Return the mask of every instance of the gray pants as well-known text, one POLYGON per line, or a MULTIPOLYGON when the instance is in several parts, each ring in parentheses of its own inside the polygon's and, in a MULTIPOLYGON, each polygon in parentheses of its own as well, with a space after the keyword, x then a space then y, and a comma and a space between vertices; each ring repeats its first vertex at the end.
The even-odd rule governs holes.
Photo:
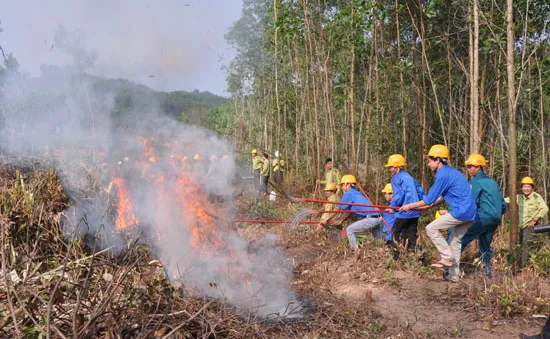
POLYGON ((462 239, 466 233, 469 227, 475 223, 475 221, 464 221, 456 219, 449 212, 441 217, 431 222, 426 228, 426 232, 440 253, 442 259, 453 261, 453 265, 449 270, 450 277, 458 277, 461 253, 462 239), (455 226, 448 243, 439 230, 446 229, 453 226, 455 226))
POLYGON ((383 225, 382 220, 379 216, 378 218, 365 218, 358 221, 348 226, 346 229, 347 234, 350 246, 353 248, 358 248, 357 241, 355 234, 356 233, 364 232, 368 230, 372 230, 373 237, 376 239, 382 239, 382 229, 383 225))
POLYGON ((529 227, 524 227, 526 228, 521 229, 519 233, 520 243, 521 247, 520 266, 522 268, 526 266, 526 265, 529 261, 529 252, 533 242, 534 238, 534 234, 533 229, 529 227))

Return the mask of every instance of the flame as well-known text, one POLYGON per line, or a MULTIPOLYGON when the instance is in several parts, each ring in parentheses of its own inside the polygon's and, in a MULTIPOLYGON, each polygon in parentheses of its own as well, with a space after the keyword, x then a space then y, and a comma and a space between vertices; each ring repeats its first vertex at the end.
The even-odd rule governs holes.
MULTIPOLYGON (((264 286, 272 286, 270 277, 258 275, 251 269, 265 263, 256 264, 254 255, 250 255, 241 246, 241 241, 232 241, 231 236, 237 235, 231 224, 222 222, 216 215, 224 215, 222 208, 232 209, 229 205, 220 204, 219 198, 212 198, 205 190, 210 166, 220 166, 215 155, 210 156, 210 161, 206 161, 206 155, 196 153, 197 149, 192 145, 173 141, 161 144, 157 139, 140 137, 143 147, 141 156, 130 158, 140 167, 138 171, 128 173, 123 177, 129 179, 131 175, 137 175, 141 187, 139 192, 129 192, 122 177, 115 178, 113 183, 117 185, 118 199, 116 229, 123 230, 138 223, 153 226, 157 237, 156 244, 170 278, 181 279, 193 275, 198 288, 203 289, 210 295, 220 295, 218 283, 223 283, 223 289, 238 291, 239 297, 234 302, 248 308, 251 305, 264 305, 269 294, 261 292, 264 286), (204 284, 204 278, 211 279, 204 284), (158 150, 168 151, 164 154, 158 150), (139 200, 131 200, 139 196, 139 200)), ((224 161, 229 157, 223 156, 224 161)))
MULTIPOLYGON (((199 154, 193 153, 185 154, 178 141, 173 141, 167 146, 172 152, 165 157, 159 157, 155 152, 158 142, 158 138, 151 138, 139 137, 143 146, 142 161, 142 176, 154 189, 155 199, 155 220, 149 220, 156 228, 157 236, 162 246, 166 246, 167 229, 168 225, 172 230, 179 227, 178 234, 189 234, 188 246, 197 249, 201 249, 201 253, 214 255, 217 249, 223 247, 222 236, 210 211, 216 211, 217 207, 210 201, 201 184, 201 180, 197 175, 205 175, 201 162, 188 163, 189 158, 200 158, 199 154), (163 166, 158 162, 159 158, 166 162, 163 166), (179 213, 178 217, 174 218, 174 213, 179 213), (178 221, 178 225, 173 224, 178 221)), ((127 225, 135 224, 137 219, 134 214, 132 201, 126 192, 123 183, 119 187, 119 204, 117 208, 117 229, 126 228, 127 225)))
POLYGON ((116 225, 116 229, 119 230, 127 229, 128 226, 136 224, 140 221, 138 219, 133 213, 133 207, 130 196, 123 179, 120 177, 113 179, 113 182, 118 188, 117 192, 118 196, 117 212, 116 225))

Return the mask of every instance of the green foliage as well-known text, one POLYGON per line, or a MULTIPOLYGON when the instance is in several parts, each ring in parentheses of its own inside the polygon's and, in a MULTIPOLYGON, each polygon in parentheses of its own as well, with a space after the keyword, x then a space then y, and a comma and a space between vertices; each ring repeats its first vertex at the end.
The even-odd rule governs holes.
POLYGON ((188 92, 180 91, 168 93, 159 93, 159 104, 162 112, 169 116, 171 116, 187 124, 192 124, 204 127, 209 127, 208 110, 222 105, 228 100, 224 98, 213 94, 209 92, 200 92, 196 90, 192 92, 188 92))

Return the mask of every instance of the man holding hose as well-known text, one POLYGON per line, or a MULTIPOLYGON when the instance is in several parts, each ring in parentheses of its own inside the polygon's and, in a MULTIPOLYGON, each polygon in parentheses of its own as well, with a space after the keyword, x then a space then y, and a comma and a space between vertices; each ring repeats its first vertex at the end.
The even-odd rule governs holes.
POLYGON ((433 145, 428 154, 428 165, 435 176, 435 181, 428 193, 423 199, 415 203, 406 204, 401 207, 400 211, 409 211, 416 208, 438 205, 444 200, 450 206, 450 211, 427 225, 426 232, 438 250, 441 256, 441 260, 431 266, 439 268, 449 268, 449 275, 445 278, 453 282, 458 282, 462 239, 468 229, 478 218, 477 208, 468 182, 461 172, 448 165, 450 156, 448 148, 443 145, 433 145), (455 227, 451 235, 449 245, 439 230, 447 229, 451 226, 455 227))
MULTIPOLYGON (((373 237, 376 239, 381 239, 383 223, 380 213, 356 212, 352 211, 358 211, 365 210, 365 207, 357 206, 352 206, 345 204, 338 204, 338 207, 345 212, 338 220, 343 220, 353 214, 354 217, 359 220, 353 223, 346 228, 346 231, 350 245, 354 250, 358 249, 357 239, 355 234, 369 230, 372 230, 373 237)), ((356 189, 357 180, 354 175, 343 175, 340 185, 344 193, 340 201, 342 203, 348 203, 372 205, 372 202, 356 189)))
MULTIPOLYGON (((394 154, 390 156, 386 165, 392 177, 391 182, 391 186, 393 189, 393 197, 388 206, 399 207, 406 204, 418 202, 423 198, 425 194, 423 189, 416 179, 409 174, 404 168, 407 163, 404 157, 400 154, 394 154)), ((414 250, 416 248, 418 220, 420 216, 420 212, 411 210, 406 212, 402 211, 397 211, 393 232, 394 238, 398 245, 401 240, 399 235, 403 234, 403 241, 408 249, 414 250)), ((390 213, 393 213, 393 209, 390 209, 390 213)))

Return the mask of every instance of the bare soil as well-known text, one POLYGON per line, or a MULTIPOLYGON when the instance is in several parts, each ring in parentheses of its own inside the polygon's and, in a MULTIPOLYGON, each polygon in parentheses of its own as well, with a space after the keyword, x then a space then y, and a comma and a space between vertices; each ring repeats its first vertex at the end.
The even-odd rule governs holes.
POLYGON ((352 310, 367 309, 376 317, 378 328, 365 337, 378 338, 500 338, 519 338, 519 333, 534 334, 539 332, 545 320, 528 314, 506 317, 494 313, 496 309, 476 304, 476 299, 483 299, 483 292, 490 288, 491 284, 500 281, 497 276, 493 281, 484 279, 480 272, 472 271, 458 283, 447 282, 442 277, 442 271, 425 268, 419 275, 418 266, 423 267, 417 261, 419 255, 411 254, 402 257, 396 262, 390 260, 383 245, 372 240, 364 246, 358 255, 351 253, 344 243, 328 239, 329 237, 316 235, 312 230, 296 232, 290 231, 283 226, 272 227, 252 226, 247 231, 257 237, 262 233, 268 231, 278 233, 285 239, 286 249, 296 266, 293 285, 300 291, 319 296, 330 296, 324 301, 318 298, 316 302, 331 302, 332 298, 340 301, 352 310), (322 294, 323 290, 329 294, 322 294))

